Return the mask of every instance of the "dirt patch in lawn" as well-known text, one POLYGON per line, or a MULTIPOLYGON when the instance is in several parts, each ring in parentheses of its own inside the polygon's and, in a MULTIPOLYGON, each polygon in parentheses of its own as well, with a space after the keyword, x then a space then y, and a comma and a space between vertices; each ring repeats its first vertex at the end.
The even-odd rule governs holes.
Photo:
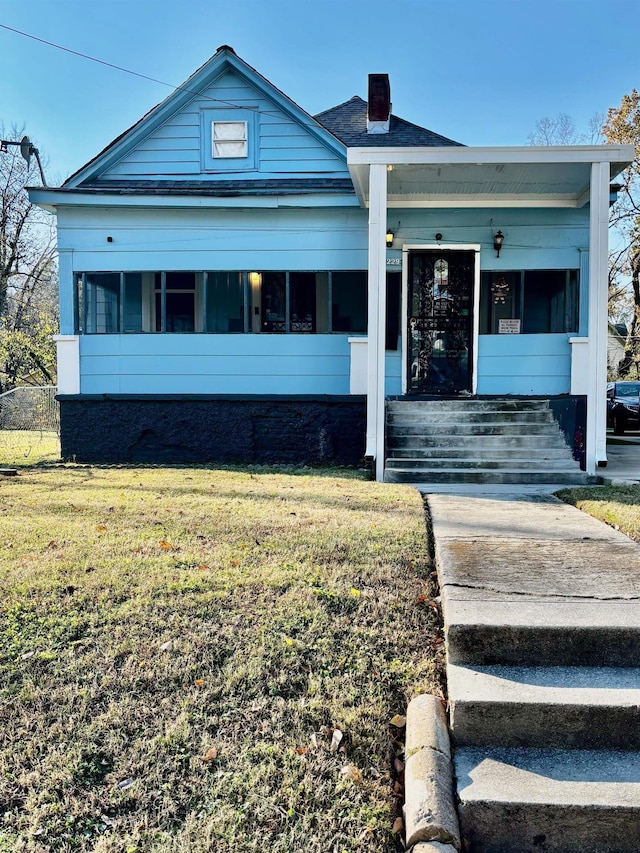
POLYGON ((388 722, 417 692, 438 691, 439 616, 434 606, 422 503, 414 489, 366 482, 356 474, 279 474, 267 470, 147 469, 68 467, 32 470, 0 482, 0 820, 0 851, 91 851, 95 853, 291 851, 311 853, 394 850, 395 804, 388 722))

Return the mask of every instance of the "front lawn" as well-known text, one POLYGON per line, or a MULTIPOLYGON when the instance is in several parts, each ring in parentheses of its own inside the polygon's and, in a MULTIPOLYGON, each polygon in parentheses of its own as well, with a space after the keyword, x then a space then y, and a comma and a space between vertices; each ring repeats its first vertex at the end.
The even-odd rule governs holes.
POLYGON ((558 497, 586 512, 596 518, 620 530, 634 540, 640 543, 640 486, 631 485, 629 486, 602 486, 565 489, 558 492, 558 497))
POLYGON ((389 721, 415 693, 437 690, 441 644, 431 582, 421 498, 413 489, 366 482, 358 474, 191 469, 59 467, 25 470, 0 485, 0 852, 201 853, 338 853, 394 851, 392 828, 395 813, 389 721))

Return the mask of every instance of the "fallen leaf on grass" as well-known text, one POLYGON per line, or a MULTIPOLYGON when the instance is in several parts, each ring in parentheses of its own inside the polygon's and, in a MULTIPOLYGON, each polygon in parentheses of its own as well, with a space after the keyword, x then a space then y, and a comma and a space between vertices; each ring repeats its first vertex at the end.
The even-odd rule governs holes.
POLYGON ((170 640, 161 645, 160 647, 160 651, 166 652, 167 651, 171 651, 173 646, 173 642, 174 641, 170 640))
POLYGON ((169 541, 165 540, 160 540, 159 544, 160 544, 161 548, 165 550, 169 550, 173 548, 173 546, 169 541))
POLYGON ((202 761, 206 762, 210 762, 216 759, 218 752, 216 747, 211 747, 205 754, 202 758, 202 761))
POLYGON ((390 721, 390 725, 396 728, 404 728, 406 724, 406 717, 401 715, 396 714, 390 721))
POLYGON ((230 561, 231 566, 234 567, 239 567, 240 563, 238 560, 234 559, 230 561))
POLYGON ((208 565, 202 564, 198 566, 198 570, 201 571, 206 571, 210 570, 210 567, 208 565))
POLYGON ((404 829, 403 817, 399 817, 395 819, 392 830, 393 834, 396 835, 402 833, 404 829))
POLYGON ((330 752, 336 752, 338 749, 343 738, 343 734, 342 731, 336 728, 333 732, 330 747, 330 752))
POLYGON ((100 532, 103 532, 107 530, 107 528, 106 526, 102 524, 98 524, 97 526, 96 524, 96 530, 100 532))
POLYGON ((35 651, 28 651, 21 656, 20 660, 25 661, 29 659, 35 655, 35 651))
POLYGON ((310 748, 306 747, 297 747, 294 752, 298 755, 304 755, 308 753, 310 748))
POLYGON ((194 684, 199 687, 201 687, 205 684, 205 680, 201 678, 197 678, 199 679, 195 679, 194 684))
POLYGON ((360 769, 352 765, 346 765, 341 768, 340 774, 349 780, 359 784, 363 782, 363 775, 360 769))

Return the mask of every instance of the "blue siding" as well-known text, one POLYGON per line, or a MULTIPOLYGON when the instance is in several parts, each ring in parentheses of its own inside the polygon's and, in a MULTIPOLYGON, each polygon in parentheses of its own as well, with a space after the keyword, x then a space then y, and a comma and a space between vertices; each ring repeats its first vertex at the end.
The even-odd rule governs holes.
POLYGON ((151 335, 83 336, 80 342, 81 394, 104 393, 169 394, 184 393, 227 394, 272 394, 349 395, 350 348, 346 335, 282 336, 260 335, 151 335))
POLYGON ((577 209, 501 209, 389 210, 388 223, 401 222, 394 239, 394 248, 400 248, 403 244, 434 243, 435 233, 442 232, 444 244, 481 244, 480 266, 482 270, 547 269, 580 269, 580 250, 589 247, 589 207, 577 209), (493 249, 493 235, 499 228, 506 237, 499 259, 493 249))
POLYGON ((242 179, 290 176, 314 173, 347 177, 346 156, 343 160, 289 116, 272 101, 252 87, 233 71, 228 71, 201 94, 149 135, 134 150, 100 176, 104 178, 173 178, 178 177, 208 179, 232 178, 236 173, 226 165, 220 172, 202 171, 201 133, 203 126, 200 113, 219 107, 224 120, 228 120, 229 104, 234 104, 250 111, 255 118, 258 149, 258 169, 252 173, 239 168, 238 174, 242 179))
POLYGON ((356 208, 282 210, 138 209, 106 210, 90 208, 60 210, 58 217, 58 246, 74 248, 74 271, 206 270, 287 270, 367 269, 367 212, 356 208), (106 237, 111 236, 114 242, 108 243, 106 237))
POLYGON ((478 394, 550 395, 570 393, 571 355, 568 334, 548 335, 484 335, 479 337, 478 356, 478 394))
POLYGON ((402 394, 402 359, 401 350, 396 351, 387 351, 385 355, 385 395, 398 395, 402 394))

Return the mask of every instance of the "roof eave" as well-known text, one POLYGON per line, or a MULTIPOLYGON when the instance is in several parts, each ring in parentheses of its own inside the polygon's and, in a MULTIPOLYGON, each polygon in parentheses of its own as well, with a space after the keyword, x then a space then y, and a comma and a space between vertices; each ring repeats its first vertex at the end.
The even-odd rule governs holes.
MULTIPOLYGON (((606 145, 602 146, 574 146, 460 147, 451 146, 394 148, 388 147, 349 148, 347 157, 351 177, 361 206, 368 207, 370 166, 383 166, 391 170, 420 166, 461 166, 481 169, 491 166, 511 165, 544 169, 550 165, 610 163, 610 179, 618 175, 633 162, 635 151, 633 145, 606 145)), ((536 195, 516 192, 505 194, 498 192, 469 193, 462 192, 450 197, 424 188, 419 192, 396 197, 389 193, 387 199, 388 207, 526 207, 581 207, 589 201, 588 181, 581 191, 573 195, 554 190, 536 195)))

